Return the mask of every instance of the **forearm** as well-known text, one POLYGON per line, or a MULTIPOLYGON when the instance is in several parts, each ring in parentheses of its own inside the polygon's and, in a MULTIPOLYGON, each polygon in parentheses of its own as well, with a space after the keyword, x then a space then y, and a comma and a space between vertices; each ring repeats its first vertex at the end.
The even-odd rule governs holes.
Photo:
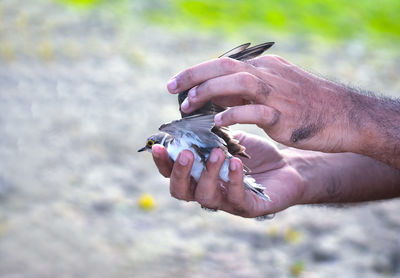
MULTIPOLYGON (((343 139, 346 144, 343 151, 348 151, 368 156, 400 170, 400 100, 385 98, 380 98, 359 93, 352 89, 344 88, 350 99, 346 114, 348 119, 347 128, 349 137, 343 139)), ((342 135, 346 136, 346 133, 342 135)))
POLYGON ((287 158, 288 163, 299 172, 304 182, 305 188, 301 203, 305 204, 318 203, 340 203, 370 201, 375 200, 392 198, 400 196, 400 171, 368 157, 351 153, 328 154, 310 151, 305 151, 288 148, 283 151, 287 158))

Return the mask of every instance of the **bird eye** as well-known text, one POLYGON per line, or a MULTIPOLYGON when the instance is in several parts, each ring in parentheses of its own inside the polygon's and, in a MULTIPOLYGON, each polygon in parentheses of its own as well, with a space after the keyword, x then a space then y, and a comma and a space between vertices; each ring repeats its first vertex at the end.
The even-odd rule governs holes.
POLYGON ((154 140, 148 140, 147 145, 147 146, 151 148, 154 144, 155 143, 154 140))

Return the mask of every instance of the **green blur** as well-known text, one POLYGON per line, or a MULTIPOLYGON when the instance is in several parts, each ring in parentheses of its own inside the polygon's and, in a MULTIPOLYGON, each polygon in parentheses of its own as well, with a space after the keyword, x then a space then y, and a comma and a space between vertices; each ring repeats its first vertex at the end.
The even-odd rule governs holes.
MULTIPOLYGON (((360 1, 332 0, 291 0, 269 1, 255 0, 251 1, 241 0, 227 1, 201 0, 193 1, 177 0, 163 1, 159 0, 147 1, 105 0, 58 0, 72 5, 89 6, 97 8, 106 8, 117 5, 119 9, 127 11, 131 8, 137 6, 145 6, 137 17, 150 23, 177 29, 194 29, 208 31, 215 31, 230 34, 245 33, 253 30, 282 33, 291 35, 306 36, 337 40, 348 39, 364 39, 376 41, 400 41, 400 22, 399 18, 400 6, 400 1, 394 0, 382 0, 378 1, 368 0, 360 1)), ((131 17, 131 12, 119 13, 126 17, 131 17)))

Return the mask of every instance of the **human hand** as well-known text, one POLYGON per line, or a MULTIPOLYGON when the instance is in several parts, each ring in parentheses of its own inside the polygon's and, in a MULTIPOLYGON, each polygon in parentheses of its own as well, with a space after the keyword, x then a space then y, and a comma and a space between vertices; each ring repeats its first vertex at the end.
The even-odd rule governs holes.
POLYGON ((255 178, 258 183, 266 187, 265 191, 271 198, 271 202, 266 202, 244 188, 243 183, 243 168, 241 160, 237 158, 232 159, 230 165, 230 183, 224 183, 219 179, 218 174, 224 160, 224 153, 218 149, 212 150, 218 157, 216 162, 207 161, 207 170, 204 170, 197 184, 190 176, 190 172, 193 161, 193 155, 189 150, 185 150, 179 154, 176 163, 172 162, 163 146, 155 144, 152 148, 153 158, 161 174, 170 178, 170 191, 172 196, 181 200, 196 201, 204 207, 222 210, 229 213, 245 217, 255 217, 278 212, 290 206, 301 203, 304 190, 303 181, 298 172, 291 166, 287 162, 277 149, 265 139, 256 136, 238 132, 235 136, 246 148, 246 152, 253 158, 249 159, 242 158, 243 162, 251 169, 251 176, 255 178))
POLYGON ((357 147, 359 134, 351 119, 354 98, 342 86, 318 77, 303 70, 278 56, 268 55, 244 62, 228 58, 221 58, 208 61, 182 71, 169 81, 167 86, 170 93, 178 93, 193 88, 189 91, 188 98, 182 104, 181 109, 187 114, 203 106, 206 102, 212 100, 214 103, 231 108, 215 116, 215 124, 221 126, 226 126, 238 123, 255 124, 261 128, 272 138, 280 143, 298 148, 333 152, 354 151, 357 147))

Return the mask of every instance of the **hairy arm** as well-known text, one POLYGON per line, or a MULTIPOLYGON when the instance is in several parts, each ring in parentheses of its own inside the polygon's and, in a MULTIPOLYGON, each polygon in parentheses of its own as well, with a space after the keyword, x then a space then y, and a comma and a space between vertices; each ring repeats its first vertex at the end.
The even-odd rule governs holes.
POLYGON ((361 94, 352 89, 346 88, 348 95, 351 96, 352 106, 347 112, 348 118, 352 126, 349 128, 353 128, 358 132, 353 140, 352 144, 348 144, 346 151, 362 154, 383 162, 395 168, 400 169, 400 99, 380 98, 376 97, 367 92, 361 94))
POLYGON ((390 167, 383 163, 362 155, 351 153, 346 153, 330 154, 289 148, 281 151, 289 165, 296 169, 304 180, 305 188, 300 203, 305 204, 328 203, 350 203, 394 198, 400 196, 400 170, 390 167))

